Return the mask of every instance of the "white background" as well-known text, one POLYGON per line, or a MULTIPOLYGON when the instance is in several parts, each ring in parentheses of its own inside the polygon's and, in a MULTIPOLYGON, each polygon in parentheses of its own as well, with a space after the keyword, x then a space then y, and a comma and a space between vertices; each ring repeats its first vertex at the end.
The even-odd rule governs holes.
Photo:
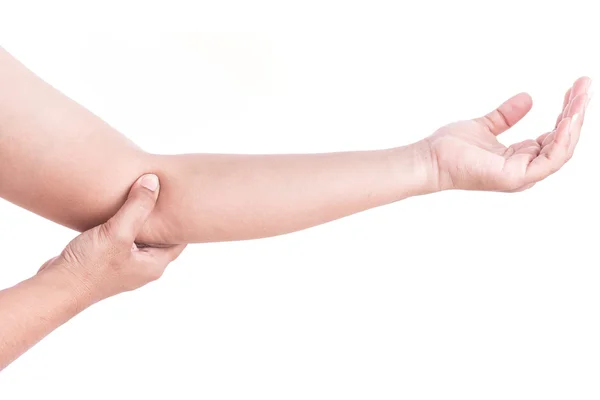
MULTIPOLYGON (((600 398, 600 277, 598 257, 598 106, 592 101, 577 154, 561 171, 529 191, 518 194, 451 192, 410 199, 302 232, 264 240, 191 246, 158 283, 98 304, 49 336, 0 375, 0 399, 123 399, 136 398, 217 399, 594 399, 600 398)), ((148 151, 163 153, 200 152, 262 153, 339 151, 397 146, 413 142, 454 120, 479 116, 521 90, 534 97, 534 109, 526 119, 501 138, 507 143, 534 137, 552 128, 566 89, 580 74, 600 78, 598 43, 600 29, 592 2, 477 1, 361 2, 337 1, 41 2, 0 0, 0 44, 49 82, 102 117, 148 151)), ((59 252, 75 233, 2 201, 0 205, 0 287, 7 287, 32 275, 42 263, 59 252)))

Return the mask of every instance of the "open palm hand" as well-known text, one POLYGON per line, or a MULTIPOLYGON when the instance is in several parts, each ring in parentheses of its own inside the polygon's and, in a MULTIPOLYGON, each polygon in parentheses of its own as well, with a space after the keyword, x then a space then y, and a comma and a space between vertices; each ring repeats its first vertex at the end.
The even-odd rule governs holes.
POLYGON ((485 116, 471 120, 457 122, 441 128, 426 140, 430 148, 440 190, 451 189, 504 191, 518 191, 526 189, 560 169, 572 156, 579 137, 584 118, 586 106, 590 98, 589 89, 592 81, 588 78, 582 77, 577 80, 565 95, 563 107, 553 130, 540 136, 534 140, 527 140, 506 147, 497 140, 497 135, 509 129, 526 115, 532 107, 532 100, 528 94, 522 93, 513 97, 485 116))

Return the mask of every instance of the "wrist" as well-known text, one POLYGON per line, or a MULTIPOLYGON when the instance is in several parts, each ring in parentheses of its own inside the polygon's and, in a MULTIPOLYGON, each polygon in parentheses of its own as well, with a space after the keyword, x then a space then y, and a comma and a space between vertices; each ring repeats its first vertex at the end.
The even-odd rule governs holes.
POLYGON ((437 162, 427 141, 423 140, 405 146, 392 149, 395 169, 398 181, 406 188, 407 196, 404 197, 421 195, 433 193, 439 191, 437 162))
POLYGON ((71 314, 75 315, 82 311, 94 303, 93 296, 88 286, 83 280, 76 276, 67 268, 58 265, 52 268, 48 268, 41 271, 33 278, 39 283, 51 289, 64 300, 66 306, 71 314))

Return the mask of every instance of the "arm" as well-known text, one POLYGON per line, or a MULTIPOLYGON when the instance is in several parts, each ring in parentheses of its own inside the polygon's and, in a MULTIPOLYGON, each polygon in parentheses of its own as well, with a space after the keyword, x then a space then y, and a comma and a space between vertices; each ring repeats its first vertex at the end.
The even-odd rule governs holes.
POLYGON ((140 249, 132 247, 134 239, 154 207, 159 190, 149 190, 143 187, 140 180, 133 188, 127 201, 118 213, 105 224, 84 233, 71 242, 59 256, 47 262, 35 276, 13 287, 0 292, 0 371, 51 332, 94 303, 124 291, 135 289, 159 277, 169 263, 179 255, 184 247, 176 246, 165 249, 150 248, 140 249))
POLYGON ((0 291, 0 371, 48 334, 66 322, 78 313, 78 305, 81 301, 79 293, 71 283, 60 271, 50 270, 46 272, 41 272, 33 277, 11 288, 0 291))
POLYGON ((162 183, 162 194, 156 210, 141 236, 141 240, 152 243, 183 243, 257 238, 299 230, 426 191, 427 170, 419 159, 427 156, 426 148, 409 147, 382 151, 303 155, 271 155, 267 156, 202 154, 171 156, 152 155, 144 152, 103 121, 41 80, 6 52, 0 48, 0 196, 55 222, 82 231, 106 221, 124 201, 130 182, 145 172, 158 173, 162 183), (96 180, 92 185, 86 177, 94 175, 96 180))
POLYGON ((165 192, 157 207, 161 220, 161 232, 168 232, 168 236, 158 238, 161 243, 178 243, 234 240, 258 238, 292 232, 328 222, 348 215, 434 190, 428 167, 431 161, 427 147, 415 145, 388 150, 319 154, 261 155, 220 155, 216 154, 164 156, 156 156, 157 162, 152 170, 158 172, 165 192), (187 185, 191 190, 180 190, 187 185))
POLYGON ((441 129, 431 137, 409 146, 375 151, 301 155, 228 155, 204 154, 164 156, 145 153, 101 120, 42 81, 2 50, 0 54, 0 139, 0 196, 49 219, 78 230, 84 230, 107 219, 123 202, 128 183, 141 173, 150 172, 158 174, 162 183, 161 199, 138 240, 149 243, 185 243, 260 238, 299 230, 412 196, 445 189, 514 190, 528 187, 560 168, 572 154, 581 126, 590 80, 586 78, 579 79, 568 93, 559 120, 567 123, 572 115, 580 115, 567 144, 555 145, 558 128, 538 140, 505 147, 494 138, 522 118, 531 109, 531 99, 525 95, 516 96, 485 117, 450 125, 441 129), (98 181, 92 186, 84 178, 93 173, 98 181))

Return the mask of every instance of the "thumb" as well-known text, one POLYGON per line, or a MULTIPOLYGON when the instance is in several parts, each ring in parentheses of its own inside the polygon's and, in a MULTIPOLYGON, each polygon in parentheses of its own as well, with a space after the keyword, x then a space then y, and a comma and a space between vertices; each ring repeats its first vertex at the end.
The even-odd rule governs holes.
POLYGON ((504 132, 510 128, 523 118, 532 108, 532 98, 526 93, 521 93, 512 97, 501 104, 498 108, 484 116, 476 119, 475 120, 487 127, 494 135, 498 135, 504 132))
POLYGON ((159 181, 157 176, 153 174, 147 174, 139 178, 133 185, 126 201, 119 211, 109 220, 104 224, 106 233, 110 239, 128 245, 132 244, 144 225, 155 206, 158 197, 159 189, 159 181))

